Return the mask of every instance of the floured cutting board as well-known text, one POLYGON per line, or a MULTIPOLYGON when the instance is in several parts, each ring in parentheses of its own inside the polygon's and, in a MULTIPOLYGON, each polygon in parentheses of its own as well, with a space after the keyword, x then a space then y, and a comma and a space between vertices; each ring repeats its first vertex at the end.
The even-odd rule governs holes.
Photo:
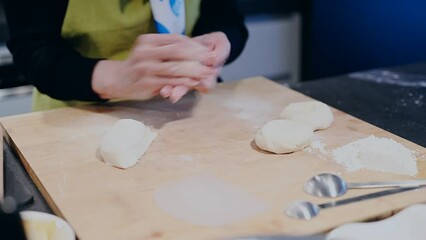
MULTIPOLYGON (((106 106, 90 106, 79 108, 69 108, 9 117, 0 120, 9 142, 18 153, 25 167, 54 211, 71 223, 80 239, 214 239, 253 234, 308 234, 326 231, 343 223, 385 216, 414 203, 426 201, 426 190, 413 191, 325 210, 315 219, 310 221, 292 220, 285 216, 283 211, 291 202, 301 199, 321 203, 329 200, 311 197, 303 192, 302 185, 313 175, 324 172, 339 173, 349 181, 373 181, 412 178, 405 176, 366 170, 348 173, 334 162, 327 153, 339 146, 370 135, 392 138, 417 153, 419 174, 414 178, 426 178, 426 149, 337 110, 333 110, 335 121, 330 128, 315 133, 325 146, 326 154, 304 151, 282 155, 269 154, 258 150, 253 143, 255 133, 265 122, 277 118, 282 109, 289 103, 310 100, 308 97, 263 78, 252 78, 219 85, 215 91, 201 95, 194 93, 176 104, 160 99, 143 102, 134 101, 114 103, 106 106), (104 164, 97 158, 97 149, 106 130, 120 118, 132 118, 143 122, 158 133, 158 137, 135 167, 123 170, 104 164), (253 212, 247 212, 239 206, 253 207, 253 212)), ((345 197, 368 193, 377 190, 351 190, 345 197)))

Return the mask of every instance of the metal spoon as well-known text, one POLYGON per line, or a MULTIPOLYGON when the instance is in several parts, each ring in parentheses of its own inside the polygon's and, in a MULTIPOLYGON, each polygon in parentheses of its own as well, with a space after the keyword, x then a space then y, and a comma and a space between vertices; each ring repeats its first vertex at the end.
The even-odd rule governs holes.
POLYGON ((349 198, 337 201, 334 201, 318 205, 311 202, 305 201, 298 201, 291 204, 285 211, 286 215, 292 218, 299 219, 309 220, 317 216, 321 209, 325 209, 351 203, 379 197, 393 194, 412 190, 420 188, 418 187, 409 187, 405 188, 399 188, 386 190, 368 194, 349 198))
POLYGON ((396 181, 374 182, 348 183, 342 178, 336 175, 328 173, 325 173, 314 176, 305 183, 304 187, 304 191, 309 194, 314 196, 321 197, 338 197, 344 195, 348 189, 373 188, 403 187, 415 187, 419 186, 426 185, 426 180, 416 180, 396 181))

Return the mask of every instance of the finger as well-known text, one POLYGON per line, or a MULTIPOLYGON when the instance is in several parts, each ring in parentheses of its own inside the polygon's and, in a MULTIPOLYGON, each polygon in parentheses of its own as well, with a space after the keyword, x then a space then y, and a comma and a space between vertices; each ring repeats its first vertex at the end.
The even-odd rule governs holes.
POLYGON ((217 57, 216 54, 206 47, 198 43, 192 44, 196 41, 190 41, 191 43, 186 42, 184 43, 178 43, 172 44, 156 47, 146 47, 146 46, 138 48, 133 51, 132 56, 135 62, 146 60, 167 61, 196 61, 201 63, 205 65, 214 63, 217 57))
POLYGON ((154 77, 146 78, 146 77, 135 82, 130 88, 125 90, 125 98, 136 99, 146 99, 150 98, 159 94, 163 96, 162 94, 168 95, 167 91, 169 86, 173 88, 177 86, 183 86, 187 87, 191 89, 198 85, 199 81, 188 78, 168 78, 154 77), (167 88, 163 90, 164 86, 167 88))
POLYGON ((208 78, 200 80, 200 83, 196 86, 194 88, 199 91, 204 93, 208 92, 213 89, 214 89, 217 83, 217 78, 215 77, 212 77, 208 78))
POLYGON ((184 35, 178 34, 142 34, 136 39, 135 44, 137 46, 144 46, 148 45, 152 47, 153 46, 162 46, 181 42, 188 41, 190 38, 184 35))
POLYGON ((216 57, 213 61, 212 65, 211 66, 215 67, 219 67, 224 65, 229 56, 230 51, 231 47, 230 43, 227 37, 224 33, 220 32, 214 32, 212 33, 203 35, 199 37, 193 38, 197 41, 211 48, 212 44, 213 46, 213 52, 216 57))
POLYGON ((169 98, 172 103, 175 103, 180 100, 183 96, 189 92, 190 88, 189 88, 185 86, 177 86, 175 87, 174 87, 169 98))
POLYGON ((161 89, 159 93, 163 98, 166 98, 170 97, 171 93, 172 94, 173 87, 171 86, 165 86, 162 88, 161 89))
POLYGON ((210 37, 208 36, 210 35, 202 35, 200 36, 192 38, 196 41, 199 42, 210 49, 210 50, 214 50, 215 46, 215 44, 214 40, 210 37))
POLYGON ((215 67, 220 67, 224 65, 229 56, 230 52, 230 45, 228 41, 227 43, 227 38, 225 42, 225 40, 217 42, 217 43, 213 52, 215 53, 217 57, 213 62, 212 66, 215 67))
POLYGON ((209 67, 206 66, 194 61, 181 61, 179 62, 176 61, 172 62, 166 62, 154 63, 149 66, 144 66, 146 69, 145 73, 150 73, 148 74, 156 75, 162 77, 173 77, 171 78, 180 77, 185 77, 199 79, 207 78, 213 76, 217 76, 219 73, 218 69, 209 67))
POLYGON ((186 87, 193 88, 199 84, 199 80, 197 80, 190 78, 183 77, 179 78, 156 77, 155 77, 152 77, 148 79, 145 79, 143 83, 137 84, 135 86, 135 91, 138 91, 137 88, 141 89, 146 88, 154 89, 153 93, 154 92, 158 92, 159 93, 163 87, 167 86, 171 86, 173 87, 181 85, 186 87))

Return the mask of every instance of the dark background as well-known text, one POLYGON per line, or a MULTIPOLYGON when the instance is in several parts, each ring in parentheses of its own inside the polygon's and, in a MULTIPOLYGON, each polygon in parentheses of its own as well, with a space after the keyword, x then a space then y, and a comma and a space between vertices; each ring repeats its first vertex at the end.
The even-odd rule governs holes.
POLYGON ((426 0, 313 0, 311 1, 303 1, 305 5, 305 16, 303 46, 302 79, 315 79, 363 70, 426 61, 426 0))

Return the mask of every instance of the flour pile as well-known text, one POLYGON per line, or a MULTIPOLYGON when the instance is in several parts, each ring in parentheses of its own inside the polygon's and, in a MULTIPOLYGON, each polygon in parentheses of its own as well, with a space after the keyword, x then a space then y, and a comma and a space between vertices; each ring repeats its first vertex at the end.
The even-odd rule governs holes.
POLYGON ((374 170, 392 173, 414 176, 418 173, 416 158, 413 152, 412 152, 401 144, 391 139, 375 137, 373 135, 366 138, 360 139, 341 147, 334 149, 332 153, 334 160, 345 167, 349 171, 356 171, 364 168, 374 170))

